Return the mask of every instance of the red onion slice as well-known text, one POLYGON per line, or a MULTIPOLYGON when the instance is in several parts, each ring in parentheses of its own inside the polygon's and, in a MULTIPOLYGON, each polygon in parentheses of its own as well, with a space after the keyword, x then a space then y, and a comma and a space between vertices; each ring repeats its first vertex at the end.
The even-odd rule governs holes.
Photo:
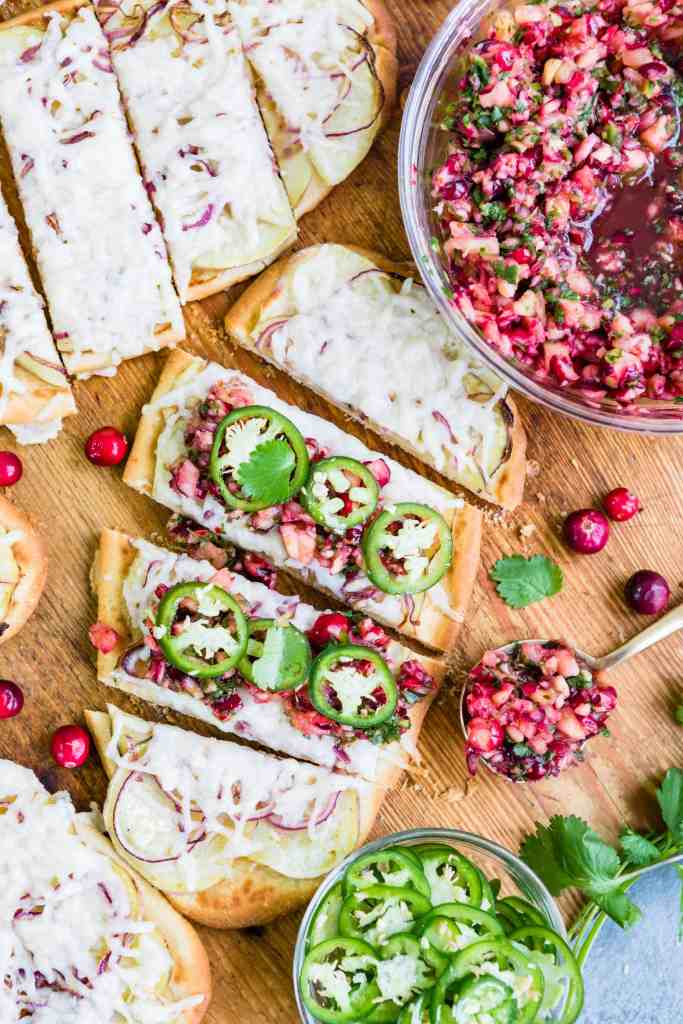
POLYGON ((289 318, 283 318, 283 319, 275 321, 263 330, 259 335, 255 343, 255 348, 258 350, 262 350, 269 343, 273 336, 280 327, 287 323, 289 318))
POLYGON ((193 223, 181 226, 183 232, 194 229, 203 227, 207 225, 212 217, 215 209, 214 204, 210 203, 206 208, 199 219, 193 223))
MULTIPOLYGON (((301 820, 295 823, 286 823, 280 815, 270 814, 267 819, 272 826, 284 831, 300 831, 308 828, 310 823, 308 820, 301 820)), ((336 791, 328 800, 325 806, 313 823, 316 827, 327 821, 334 812, 340 795, 340 791, 336 791)))
POLYGON ((165 857, 157 858, 144 857, 130 847, 124 839, 117 825, 117 819, 121 810, 120 806, 123 795, 126 789, 131 783, 132 780, 139 781, 139 773, 131 771, 123 782, 115 801, 112 820, 114 836, 123 850, 131 856, 142 863, 156 864, 177 862, 182 854, 181 853, 174 855, 165 857))

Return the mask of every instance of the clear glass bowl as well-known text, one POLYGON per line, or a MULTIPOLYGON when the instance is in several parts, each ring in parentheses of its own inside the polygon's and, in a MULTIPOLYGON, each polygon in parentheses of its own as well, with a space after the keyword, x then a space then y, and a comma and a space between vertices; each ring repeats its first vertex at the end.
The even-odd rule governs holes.
MULTIPOLYGON (((362 855, 396 845, 412 846, 428 842, 437 842, 447 844, 458 850, 480 867, 488 877, 500 879, 502 895, 520 895, 533 904, 546 918, 550 927, 567 941, 567 935, 563 920, 550 893, 535 873, 507 848, 472 833, 447 828, 423 828, 396 833, 374 841, 353 852, 330 873, 314 895, 305 913, 298 932, 293 965, 294 991, 302 1024, 317 1024, 316 1020, 304 1006, 299 987, 299 978, 305 955, 306 936, 312 920, 322 900, 343 875, 350 864, 362 855)), ((561 1015, 562 1004, 555 1009, 555 1015, 561 1015)))
POLYGON ((529 398, 553 410, 592 424, 633 431, 662 435, 683 433, 683 404, 645 401, 625 410, 612 400, 593 401, 575 390, 555 388, 533 376, 527 367, 496 352, 458 310, 450 305, 444 290, 449 288, 448 276, 440 254, 432 250, 431 239, 441 232, 433 212, 434 202, 431 195, 431 172, 443 163, 449 134, 439 127, 442 107, 453 94, 457 78, 455 67, 465 45, 481 35, 485 19, 507 4, 507 0, 461 0, 448 17, 426 51, 416 73, 404 111, 400 137, 398 167, 400 197, 404 224, 413 256, 425 284, 458 340, 472 347, 484 362, 502 378, 529 398))

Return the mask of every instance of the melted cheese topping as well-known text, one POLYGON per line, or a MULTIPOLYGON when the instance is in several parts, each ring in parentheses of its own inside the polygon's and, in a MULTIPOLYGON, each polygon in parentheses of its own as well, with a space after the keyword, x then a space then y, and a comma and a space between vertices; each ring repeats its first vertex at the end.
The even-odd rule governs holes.
POLYGON ((178 1022, 183 1010, 202 1002, 202 995, 173 1003, 168 997, 168 981, 174 965, 168 949, 153 925, 141 919, 133 886, 107 856, 85 842, 76 830, 78 817, 66 792, 50 797, 31 772, 8 761, 0 761, 0 875, 4 881, 0 893, 0 957, 5 984, 0 989, 0 1015, 4 1024, 28 1021, 44 1024, 152 1024, 178 1022))
POLYGON ((7 531, 0 525, 0 624, 6 619, 10 610, 17 586, 20 580, 20 570, 13 552, 13 545, 22 538, 23 534, 18 530, 7 531))
POLYGON ((264 343, 262 351, 276 363, 335 402, 351 408, 397 438, 440 471, 455 479, 465 471, 482 475, 486 484, 490 470, 496 468, 500 426, 496 406, 507 392, 506 386, 472 357, 468 350, 457 342, 424 289, 407 279, 401 286, 363 257, 352 254, 345 265, 343 247, 327 244, 298 264, 289 287, 293 313, 264 343))
MULTIPOLYGON (((255 530, 249 525, 249 514, 229 511, 210 494, 203 502, 181 495, 172 489, 169 467, 187 455, 184 439, 185 429, 195 403, 206 396, 211 387, 221 380, 243 388, 252 396, 254 404, 268 406, 285 415, 296 425, 304 437, 313 437, 333 455, 345 455, 364 462, 382 458, 391 471, 391 480, 381 489, 385 507, 408 501, 425 504, 436 509, 450 522, 455 510, 463 507, 463 501, 378 452, 371 451, 362 442, 330 423, 286 403, 245 375, 227 370, 215 363, 205 364, 198 359, 188 370, 182 382, 160 400, 146 407, 146 411, 165 410, 166 422, 158 440, 153 497, 163 505, 186 515, 244 549, 259 552, 278 565, 291 568, 308 581, 352 606, 393 627, 400 627, 408 617, 410 605, 400 597, 377 592, 369 597, 362 595, 372 585, 363 571, 347 586, 343 573, 334 574, 316 561, 304 565, 288 556, 277 525, 268 530, 255 530)), ((450 593, 445 579, 429 590, 429 599, 450 614, 450 593)), ((425 599, 424 593, 413 597, 414 606, 419 611, 425 599)))
MULTIPOLYGON (((182 40, 171 27, 166 6, 149 17, 141 37, 129 45, 114 43, 112 58, 133 124, 136 142, 153 197, 162 217, 179 293, 186 302, 190 285, 224 270, 270 259, 296 231, 293 216, 258 111, 247 66, 236 30, 227 20, 226 0, 190 0, 183 6, 197 18, 182 40)), ((113 33, 120 25, 123 11, 112 18, 105 2, 100 5, 109 15, 105 30, 113 33)), ((143 5, 127 3, 128 13, 156 8, 150 0, 143 5)))
POLYGON ((125 359, 160 347, 160 334, 169 327, 182 334, 183 320, 172 286, 163 240, 138 173, 115 80, 108 63, 107 44, 91 9, 83 8, 70 20, 57 14, 50 15, 47 32, 21 27, 0 33, 0 116, 50 308, 55 337, 69 369, 96 361, 96 368, 114 366, 125 359))
MULTIPOLYGON (((236 734, 277 750, 331 767, 341 763, 351 771, 370 779, 375 778, 386 761, 403 765, 410 747, 396 744, 381 748, 365 739, 357 739, 344 746, 345 758, 339 762, 337 740, 334 736, 316 735, 306 736, 291 722, 280 700, 275 697, 265 702, 257 702, 246 687, 236 689, 243 704, 225 721, 219 720, 205 703, 186 692, 175 692, 129 674, 120 666, 107 680, 109 684, 203 720, 224 732, 236 734)), ((209 562, 174 553, 141 540, 133 541, 138 553, 123 583, 123 595, 133 634, 140 638, 150 632, 147 620, 158 602, 155 593, 160 584, 168 586, 190 581, 209 582, 217 573, 209 562)), ((308 632, 321 612, 296 597, 283 595, 236 573, 231 573, 228 579, 223 569, 219 582, 222 587, 239 598, 248 616, 289 621, 302 632, 308 632)), ((384 654, 391 664, 398 665, 412 654, 393 640, 384 654)))
MULTIPOLYGON (((8 402, 12 395, 25 395, 33 384, 17 374, 19 366, 35 374, 35 383, 42 387, 46 381, 39 374, 63 376, 62 367, 46 323, 42 300, 33 286, 19 243, 17 229, 1 194, 0 197, 0 423, 5 419, 8 402)), ((68 384, 64 377, 60 390, 68 390, 68 384)))

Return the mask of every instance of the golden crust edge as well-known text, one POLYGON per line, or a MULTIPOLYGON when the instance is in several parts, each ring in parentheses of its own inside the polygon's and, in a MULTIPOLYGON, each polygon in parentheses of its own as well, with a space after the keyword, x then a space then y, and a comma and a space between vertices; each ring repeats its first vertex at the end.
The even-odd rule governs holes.
POLYGON ((8 627, 0 637, 0 645, 18 633, 34 612, 37 606, 44 589, 47 577, 48 561, 45 543, 28 516, 7 499, 0 495, 0 524, 8 530, 20 530, 23 536, 13 544, 12 550, 20 572, 20 579, 16 586, 6 623, 8 627), (18 590, 20 601, 15 601, 18 590))

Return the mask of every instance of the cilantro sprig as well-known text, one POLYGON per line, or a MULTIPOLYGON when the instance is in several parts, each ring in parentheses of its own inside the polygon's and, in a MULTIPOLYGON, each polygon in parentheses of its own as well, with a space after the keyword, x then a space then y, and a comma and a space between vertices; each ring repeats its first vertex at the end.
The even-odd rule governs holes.
POLYGON ((270 506, 279 504, 287 500, 289 494, 291 477, 296 465, 295 455, 287 442, 281 439, 273 439, 258 445, 251 453, 249 459, 238 466, 237 478, 246 497, 251 500, 257 500, 270 506))
MULTIPOLYGON (((601 928, 608 917, 625 929, 633 926, 641 917, 640 908, 629 898, 628 890, 644 874, 679 856, 683 859, 683 770, 670 768, 656 792, 662 819, 667 829, 659 835, 640 833, 626 826, 620 835, 618 848, 608 844, 577 816, 554 816, 547 825, 538 824, 535 833, 526 837, 521 846, 521 857, 541 878, 554 896, 568 889, 579 889, 587 898, 587 902, 571 929, 570 934, 579 963, 583 964, 601 928)), ((679 936, 683 936, 683 889, 682 885, 679 936)), ((683 867, 676 868, 683 884, 683 867)))
POLYGON ((561 568, 547 556, 535 555, 529 558, 519 555, 500 558, 490 570, 490 578, 495 582, 498 595, 512 608, 522 608, 557 594, 563 587, 563 574, 561 568))

